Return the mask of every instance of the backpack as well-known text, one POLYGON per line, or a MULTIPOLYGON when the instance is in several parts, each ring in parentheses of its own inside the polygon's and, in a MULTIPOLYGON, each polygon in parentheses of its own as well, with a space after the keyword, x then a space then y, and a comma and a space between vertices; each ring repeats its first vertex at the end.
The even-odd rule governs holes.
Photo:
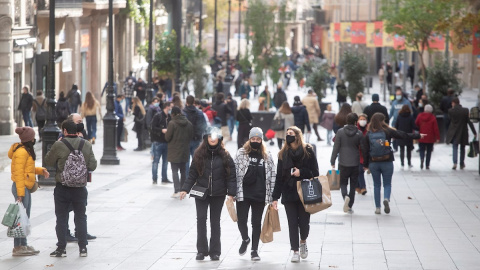
POLYGON ((37 100, 34 100, 37 106, 36 119, 38 121, 45 121, 46 119, 46 112, 44 106, 46 99, 44 99, 41 105, 39 104, 37 100))
POLYGON ((392 151, 390 147, 390 145, 387 139, 386 138, 386 133, 383 131, 376 132, 372 132, 368 132, 370 146, 370 150, 369 154, 372 161, 386 161, 390 159, 390 156, 392 151))
POLYGON ((86 140, 81 140, 78 150, 75 150, 72 146, 66 139, 60 140, 69 148, 70 152, 65 163, 64 169, 61 175, 61 181, 62 185, 69 187, 86 187, 87 183, 88 172, 84 156, 83 155, 82 150, 86 140))

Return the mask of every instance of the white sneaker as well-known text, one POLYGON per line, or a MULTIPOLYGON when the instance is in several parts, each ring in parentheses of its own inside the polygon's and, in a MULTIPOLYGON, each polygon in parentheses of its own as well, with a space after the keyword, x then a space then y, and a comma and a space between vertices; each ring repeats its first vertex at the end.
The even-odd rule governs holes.
POLYGON ((300 256, 298 251, 297 251, 295 252, 294 252, 292 257, 291 262, 294 262, 295 263, 300 261, 300 256))
POLYGON ((381 214, 381 208, 376 208, 375 213, 376 214, 381 214))
POLYGON ((180 194, 181 193, 173 193, 171 196, 171 198, 179 198, 180 194))
POLYGON ((354 212, 354 210, 350 208, 347 213, 348 214, 353 214, 354 212))
POLYGON ((348 196, 345 196, 343 210, 346 214, 350 209, 349 205, 350 199, 348 196))
POLYGON ((308 256, 308 250, 306 242, 304 243, 300 243, 300 255, 302 259, 306 259, 308 256))

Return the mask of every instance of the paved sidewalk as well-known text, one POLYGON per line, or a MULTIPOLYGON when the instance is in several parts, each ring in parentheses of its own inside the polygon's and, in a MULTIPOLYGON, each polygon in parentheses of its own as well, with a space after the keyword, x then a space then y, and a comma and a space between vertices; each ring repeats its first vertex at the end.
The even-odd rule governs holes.
MULTIPOLYGON (((196 249, 196 220, 194 199, 180 201, 169 197, 173 191, 173 185, 151 185, 151 160, 148 151, 138 152, 131 151, 137 146, 133 131, 126 146, 127 151, 117 152, 121 161, 119 166, 107 166, 99 165, 88 188, 89 196, 87 211, 89 233, 99 237, 88 245, 89 257, 79 258, 77 245, 72 243, 67 246, 68 258, 50 258, 48 254, 56 248, 55 219, 53 197, 53 187, 43 187, 32 195, 32 234, 28 239, 30 244, 41 251, 40 255, 29 257, 11 257, 13 240, 6 237, 6 227, 0 226, 0 269, 231 269, 459 269, 480 269, 480 179, 478 172, 478 159, 467 158, 465 170, 451 171, 451 146, 436 144, 430 171, 420 170, 418 154, 414 152, 412 160, 414 167, 410 169, 401 169, 399 160, 395 161, 390 214, 374 215, 373 186, 371 175, 366 175, 368 192, 365 196, 357 196, 353 216, 342 212, 343 202, 339 191, 332 191, 334 205, 325 211, 312 215, 310 235, 308 239, 309 257, 297 264, 290 263, 288 228, 285 212, 282 206, 279 212, 282 231, 274 234, 274 243, 260 244, 259 251, 262 261, 252 263, 248 253, 242 257, 237 254, 241 239, 236 224, 232 222, 225 208, 222 214, 222 253, 220 261, 195 261, 196 249)), ((9 169, 8 165, 0 174, 0 208, 1 214, 13 200, 9 169)), ((322 175, 330 168, 329 164, 331 149, 325 142, 317 143, 317 156, 322 175)), ((94 149, 98 161, 102 155, 103 140, 99 139, 94 149)), ((236 141, 226 143, 233 156, 236 151, 236 141)), ((15 141, 15 137, 9 138, 0 137, 0 145, 9 145, 9 140, 15 141)), ((275 156, 279 150, 275 145, 268 147, 275 156)), ((103 130, 99 126, 99 138, 103 137, 103 130)), ((293 91, 289 89, 289 100, 293 98, 293 91)), ((69 226, 74 226, 72 214, 69 226)), ((327 99, 335 100, 331 95, 327 99)))

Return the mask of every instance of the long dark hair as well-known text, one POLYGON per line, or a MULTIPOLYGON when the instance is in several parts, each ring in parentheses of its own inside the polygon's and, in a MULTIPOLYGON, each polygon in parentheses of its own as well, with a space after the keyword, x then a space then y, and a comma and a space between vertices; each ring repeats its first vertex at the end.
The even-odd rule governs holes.
POLYGON ((352 112, 351 106, 347 103, 344 103, 341 107, 339 113, 335 116, 334 120, 337 125, 341 127, 342 127, 347 124, 346 123, 347 115, 352 112))
MULTIPOLYGON (((205 138, 200 145, 195 151, 194 153, 193 162, 195 162, 197 171, 200 177, 201 176, 202 176, 204 172, 205 166, 205 162, 211 155, 210 151, 212 151, 208 149, 208 142, 205 138)), ((226 173, 225 175, 227 178, 229 174, 230 176, 230 166, 229 162, 231 158, 222 141, 218 147, 219 148, 217 154, 222 158, 224 167, 226 173)))
POLYGON ((30 142, 23 142, 17 145, 17 146, 13 152, 14 152, 21 147, 24 147, 26 151, 27 151, 34 161, 35 159, 36 161, 36 155, 34 149, 34 145, 32 141, 28 141, 30 142))
POLYGON ((385 116, 381 113, 375 113, 372 117, 369 124, 368 129, 368 131, 373 132, 384 131, 388 131, 389 127, 390 128, 385 122, 385 116))

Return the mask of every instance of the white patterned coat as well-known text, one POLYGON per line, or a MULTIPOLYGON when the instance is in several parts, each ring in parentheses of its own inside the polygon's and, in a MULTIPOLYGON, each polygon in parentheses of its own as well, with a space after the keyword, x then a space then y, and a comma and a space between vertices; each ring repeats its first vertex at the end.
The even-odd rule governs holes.
MULTIPOLYGON (((244 148, 242 147, 237 151, 237 155, 235 160, 237 181, 237 192, 236 201, 244 201, 243 188, 243 179, 248 169, 249 165, 250 159, 244 148)), ((276 179, 275 166, 271 153, 268 150, 267 155, 267 160, 265 160, 266 184, 266 192, 265 203, 272 203, 272 196, 276 179)))

